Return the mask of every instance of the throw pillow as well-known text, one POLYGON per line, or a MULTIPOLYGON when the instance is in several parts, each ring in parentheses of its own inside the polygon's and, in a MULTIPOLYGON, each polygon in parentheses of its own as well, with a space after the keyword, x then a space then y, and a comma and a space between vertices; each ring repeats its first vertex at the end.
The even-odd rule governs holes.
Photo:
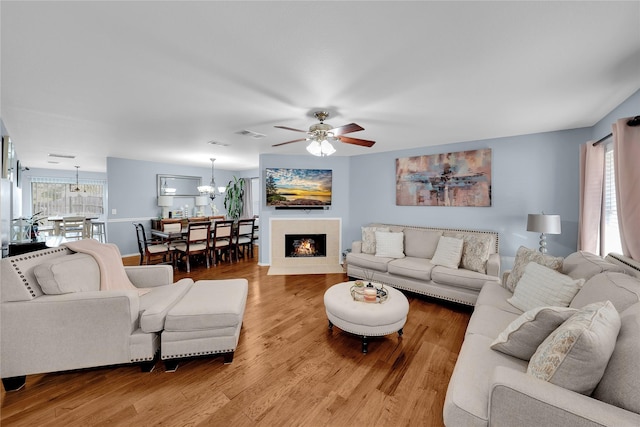
POLYGON ((521 246, 517 251, 513 267, 506 281, 506 288, 512 292, 514 292, 515 287, 523 274, 525 268, 530 262, 534 262, 540 264, 557 271, 561 271, 563 262, 563 257, 554 257, 540 253, 538 251, 521 246))
POLYGON ((91 255, 77 253, 53 259, 35 266, 33 272, 44 293, 50 295, 55 295, 78 292, 92 291, 96 291, 100 290, 100 271, 97 263, 91 255))
POLYGON ((549 335, 552 332, 570 317, 578 311, 577 309, 565 307, 539 307, 527 311, 512 322, 507 327, 491 344, 491 348, 501 352, 523 360, 529 360, 539 346, 549 335))
POLYGON ((486 234, 456 233, 447 232, 443 235, 450 237, 461 238, 464 242, 462 256, 460 265, 465 269, 482 273, 486 273, 486 265, 489 258, 491 247, 493 243, 493 239, 491 235, 486 234))
POLYGON ((523 311, 531 310, 537 307, 552 306, 567 307, 584 283, 584 279, 573 279, 556 271, 533 262, 527 265, 523 274, 515 289, 513 296, 506 301, 523 311))
POLYGON ((619 314, 611 302, 606 301, 587 305, 571 317, 547 337, 532 356, 527 369, 527 374, 567 389, 587 395, 591 394, 601 379, 606 368, 615 346, 621 323, 619 314))
POLYGON ((376 247, 375 256, 393 258, 404 258, 405 256, 403 251, 404 245, 404 234, 401 232, 391 232, 375 231, 376 247))
POLYGON ((389 231, 389 228, 383 227, 376 227, 368 226, 366 227, 361 227, 362 233, 362 253, 369 254, 376 254, 376 246, 375 231, 389 231))
POLYGON ((461 239, 443 236, 439 238, 437 249, 430 263, 454 269, 458 269, 461 259, 464 241, 461 239))

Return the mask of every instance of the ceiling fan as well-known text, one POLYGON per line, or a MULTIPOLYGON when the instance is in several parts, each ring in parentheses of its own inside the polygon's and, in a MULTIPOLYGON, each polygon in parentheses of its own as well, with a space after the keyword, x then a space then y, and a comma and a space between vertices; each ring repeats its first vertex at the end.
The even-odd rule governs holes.
MULTIPOLYGON (((340 141, 346 143, 367 147, 371 147, 376 143, 374 141, 344 136, 344 134, 365 130, 364 128, 355 123, 353 123, 334 128, 330 125, 324 122, 329 115, 327 111, 318 111, 313 114, 321 122, 311 125, 308 131, 293 128, 284 126, 274 126, 277 128, 300 132, 307 133, 307 137, 284 142, 272 145, 274 147, 301 141, 311 141, 312 143, 307 149, 314 154, 310 149, 314 142, 318 144, 318 148, 323 142, 334 141, 340 141)), ((316 154, 317 155, 328 155, 336 151, 334 150, 328 153, 316 154)))

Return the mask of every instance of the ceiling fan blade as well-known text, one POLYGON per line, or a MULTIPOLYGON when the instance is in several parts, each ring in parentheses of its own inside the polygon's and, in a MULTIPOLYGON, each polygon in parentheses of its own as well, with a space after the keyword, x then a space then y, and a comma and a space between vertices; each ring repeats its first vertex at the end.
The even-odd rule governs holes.
POLYGON ((303 132, 305 133, 309 131, 305 130, 302 130, 289 127, 283 126, 275 126, 273 127, 277 128, 294 131, 299 132, 303 132))
POLYGON ((365 130, 361 126, 355 123, 351 123, 346 125, 335 128, 330 130, 334 135, 341 135, 358 131, 365 130))
POLYGON ((272 147, 275 147, 288 144, 297 142, 304 141, 307 139, 305 138, 300 138, 302 139, 298 139, 285 142, 272 145, 272 147))
POLYGON ((375 141, 361 139, 343 136, 339 136, 338 139, 343 142, 346 143, 369 147, 373 146, 375 143, 375 141))

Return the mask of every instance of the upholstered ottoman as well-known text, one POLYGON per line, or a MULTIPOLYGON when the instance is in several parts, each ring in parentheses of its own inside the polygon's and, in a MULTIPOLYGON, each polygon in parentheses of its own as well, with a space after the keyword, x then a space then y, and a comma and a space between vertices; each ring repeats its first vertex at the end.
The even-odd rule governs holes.
POLYGON ((400 337, 403 333, 403 327, 406 322, 409 309, 407 298, 399 291, 390 287, 385 287, 389 297, 382 303, 370 303, 354 300, 349 290, 354 283, 353 281, 336 284, 324 293, 324 302, 330 330, 335 325, 344 331, 362 336, 362 353, 368 353, 368 338, 372 336, 383 336, 397 332, 400 337))
POLYGON ((165 318, 164 329, 161 335, 161 357, 165 363, 166 371, 171 372, 177 369, 178 359, 213 354, 224 354, 224 364, 231 363, 239 338, 248 291, 248 283, 246 279, 230 279, 228 280, 201 280, 194 283, 191 288, 174 307, 170 309, 165 318))

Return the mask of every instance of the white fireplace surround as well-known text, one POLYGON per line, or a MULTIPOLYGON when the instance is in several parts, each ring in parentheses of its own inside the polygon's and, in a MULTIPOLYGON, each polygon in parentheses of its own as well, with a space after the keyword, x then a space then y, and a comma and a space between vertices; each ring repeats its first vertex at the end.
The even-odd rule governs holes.
POLYGON ((269 223, 270 229, 270 267, 279 271, 272 274, 303 273, 309 269, 308 273, 333 272, 342 271, 340 264, 341 232, 341 218, 271 218, 269 223), (285 234, 326 234, 326 257, 285 257, 285 234))

